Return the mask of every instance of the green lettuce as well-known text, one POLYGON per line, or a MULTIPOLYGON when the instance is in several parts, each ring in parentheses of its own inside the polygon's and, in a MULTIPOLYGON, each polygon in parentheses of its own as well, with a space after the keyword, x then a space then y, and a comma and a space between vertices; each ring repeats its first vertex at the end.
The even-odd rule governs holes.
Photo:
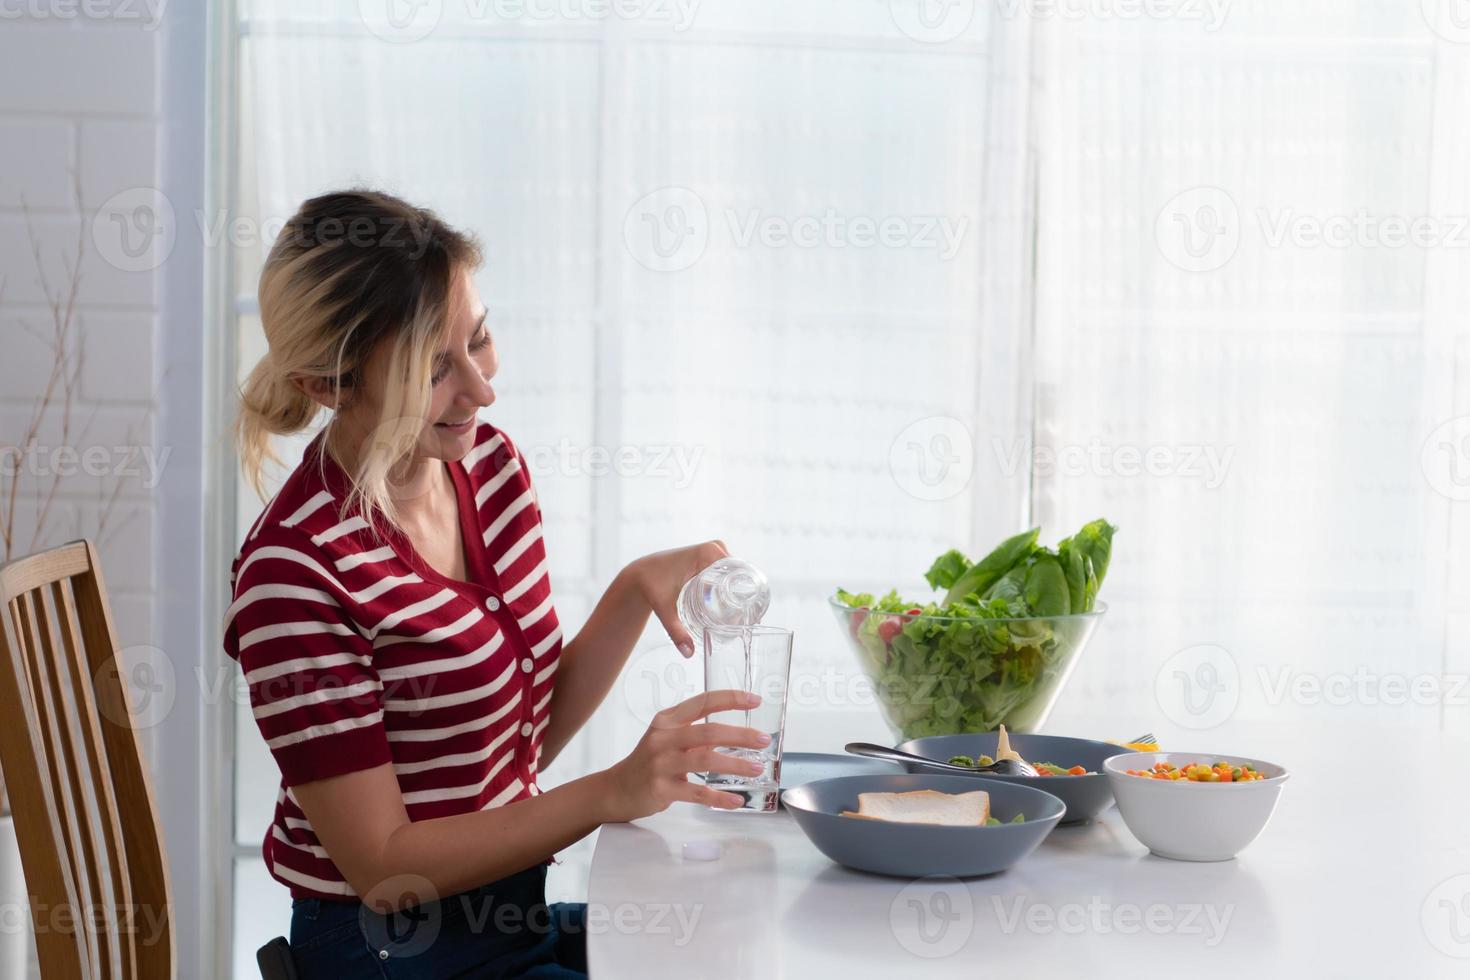
POLYGON ((929 735, 995 730, 1002 722, 1027 728, 1026 709, 1058 681, 1087 624, 1067 617, 1093 611, 1100 586, 1108 569, 1115 526, 1097 519, 1051 549, 1038 546, 1039 528, 1008 538, 982 559, 973 563, 957 549, 937 557, 924 577, 942 595, 937 601, 910 602, 893 590, 882 596, 837 590, 837 600, 853 611, 845 615, 861 658, 891 719, 907 739, 929 735))

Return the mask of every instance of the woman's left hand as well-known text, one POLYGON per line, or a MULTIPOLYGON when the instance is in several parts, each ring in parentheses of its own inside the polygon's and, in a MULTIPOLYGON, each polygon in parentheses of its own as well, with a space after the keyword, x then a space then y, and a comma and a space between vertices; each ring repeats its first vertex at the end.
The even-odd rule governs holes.
POLYGON ((730 555, 723 541, 713 540, 697 545, 663 551, 639 558, 629 565, 629 569, 640 593, 664 627, 674 644, 686 658, 694 656, 694 640, 677 615, 677 600, 684 584, 713 562, 730 555))

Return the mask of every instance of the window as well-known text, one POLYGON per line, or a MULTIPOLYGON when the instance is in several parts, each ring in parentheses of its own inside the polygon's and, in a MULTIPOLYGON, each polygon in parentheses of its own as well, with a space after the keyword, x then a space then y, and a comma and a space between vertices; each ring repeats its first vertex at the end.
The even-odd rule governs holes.
MULTIPOLYGON (((948 4, 938 21, 916 0, 725 0, 602 5, 423 4, 364 21, 359 7, 239 0, 236 213, 261 234, 236 241, 238 356, 243 371, 263 350, 251 292, 271 234, 306 196, 357 183, 388 189, 483 237, 489 261, 477 280, 503 355, 498 403, 485 414, 514 435, 533 466, 546 521, 555 597, 569 637, 621 565, 650 551, 719 536, 773 577, 772 621, 797 631, 787 747, 817 751, 888 737, 824 604, 835 585, 924 593, 923 570, 950 546, 978 552, 1029 521, 1050 544, 1096 516, 1121 526, 1104 598, 1112 607, 1048 727, 1108 736, 1207 729, 1230 717, 1283 726, 1361 721, 1469 731, 1446 686, 1424 703, 1391 695, 1398 685, 1466 673, 1466 522, 1450 505, 1464 497, 1470 414, 1461 391, 1470 301, 1466 46, 1432 5, 1298 5, 1160 4, 1130 21, 1082 5, 948 4), (1333 694, 1365 674, 1371 693, 1333 694)), ((635 743, 652 711, 700 688, 703 676, 671 649, 654 621, 607 702, 545 782, 611 765, 635 743)), ((258 868, 277 774, 247 716, 236 727, 236 902, 242 908, 237 963, 286 921, 284 894, 258 868)), ((582 896, 591 845, 579 845, 553 875, 555 898, 582 896)), ((240 526, 255 514, 242 492, 240 526)))

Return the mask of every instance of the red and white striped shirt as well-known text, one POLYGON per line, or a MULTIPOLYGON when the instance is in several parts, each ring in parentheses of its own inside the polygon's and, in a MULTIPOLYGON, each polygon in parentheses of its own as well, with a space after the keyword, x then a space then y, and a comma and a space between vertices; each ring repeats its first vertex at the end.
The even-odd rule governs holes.
POLYGON ((370 528, 357 510, 341 515, 349 478, 321 449, 320 435, 252 528, 232 568, 233 600, 226 617, 224 648, 245 672, 255 719, 283 774, 275 815, 262 849, 268 869, 295 897, 350 898, 356 894, 326 853, 291 791, 294 785, 392 762, 410 819, 419 821, 499 806, 537 794, 536 767, 563 642, 551 595, 540 513, 524 459, 503 432, 481 422, 472 451, 449 466, 458 500, 469 582, 445 578, 420 558, 404 534, 370 528))

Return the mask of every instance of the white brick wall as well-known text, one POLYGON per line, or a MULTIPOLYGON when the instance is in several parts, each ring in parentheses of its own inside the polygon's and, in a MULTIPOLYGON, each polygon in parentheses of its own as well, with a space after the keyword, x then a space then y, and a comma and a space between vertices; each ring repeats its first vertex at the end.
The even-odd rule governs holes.
POLYGON ((70 208, 74 198, 73 185, 67 174, 74 152, 76 127, 69 122, 57 120, 12 118, 0 123, 0 144, 6 148, 4 164, 0 172, 0 207, 8 213, 18 209, 24 201, 34 208, 50 210, 70 208))
POLYGON ((0 111, 68 118, 128 118, 146 120, 156 115, 155 74, 158 33, 135 23, 78 18, 70 20, 40 17, 7 18, 0 22, 0 58, 5 84, 0 85, 0 111))
MULTIPOLYGON (((26 330, 48 335, 52 325, 30 238, 34 235, 52 292, 64 287, 80 233, 84 250, 75 335, 82 353, 82 371, 70 438, 63 443, 56 413, 44 429, 41 444, 52 450, 65 444, 108 462, 84 468, 53 456, 38 458, 34 467, 64 469, 50 528, 40 544, 50 546, 80 535, 96 538, 103 500, 121 483, 107 531, 99 542, 122 646, 151 645, 154 505, 147 478, 127 476, 128 462, 144 449, 156 452, 158 289, 155 271, 123 271, 109 263, 91 224, 97 208, 115 193, 134 187, 158 187, 157 147, 159 140, 157 73, 159 35, 144 3, 58 3, 8 5, 0 23, 0 256, 4 285, 0 303, 0 446, 16 444, 49 370, 51 353, 26 330)), ((30 488, 39 491, 37 475, 29 475, 30 488)))
MULTIPOLYGON (((28 235, 26 208, 52 290, 64 287, 81 226, 86 250, 76 317, 83 362, 69 445, 81 452, 107 453, 100 469, 116 471, 143 447, 156 452, 160 371, 159 273, 122 271, 108 263, 92 234, 91 221, 99 205, 122 189, 158 186, 160 33, 146 3, 51 0, 41 4, 5 5, 0 16, 0 289, 0 447, 16 444, 52 362, 49 352, 27 330, 49 334, 51 324, 28 235)), ((121 475, 121 489, 99 544, 120 642, 125 647, 158 645, 154 532, 158 517, 155 496, 143 467, 139 476, 121 475)), ((119 475, 98 476, 78 471, 63 478, 42 547, 85 535, 96 538, 101 506, 119 475)), ((20 551, 26 550, 39 504, 32 493, 18 507, 18 524, 27 528, 20 551)), ((63 445, 56 416, 44 428, 42 441, 48 448, 63 445)), ((155 756, 155 746, 145 737, 145 751, 155 756)))

